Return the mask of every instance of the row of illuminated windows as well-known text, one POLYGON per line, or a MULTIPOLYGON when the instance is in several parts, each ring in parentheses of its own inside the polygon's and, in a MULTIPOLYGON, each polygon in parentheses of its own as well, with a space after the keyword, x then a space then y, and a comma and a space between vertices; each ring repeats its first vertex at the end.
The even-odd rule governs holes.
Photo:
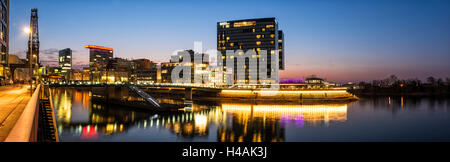
POLYGON ((275 29, 273 28, 261 28, 255 29, 257 28, 253 28, 251 29, 247 29, 231 30, 222 30, 218 32, 220 32, 229 34, 236 33, 252 33, 261 32, 272 31, 275 29))
MULTIPOLYGON (((260 58, 261 55, 257 54, 259 55, 252 55, 252 58, 260 58)), ((271 52, 269 52, 273 55, 277 53, 276 52, 275 50, 271 50, 271 52)), ((234 56, 228 56, 229 59, 233 59, 236 57, 234 56)), ((227 57, 226 56, 222 56, 222 60, 225 60, 227 57)), ((258 48, 257 50, 259 51, 261 49, 258 48)), ((242 55, 240 52, 239 55, 242 55)))
MULTIPOLYGON (((233 27, 237 28, 242 27, 256 26, 256 21, 252 21, 248 22, 247 21, 243 22, 237 22, 233 24, 233 27)), ((231 27, 230 24, 225 24, 220 26, 222 27, 220 28, 229 28, 231 27)), ((267 28, 275 28, 275 25, 274 24, 270 24, 265 26, 267 28)))
MULTIPOLYGON (((222 35, 218 35, 218 42, 221 43, 225 43, 225 40, 226 40, 227 43, 231 38, 230 37, 226 37, 226 39, 225 39, 225 35, 223 33, 222 35), (221 38, 222 36, 222 40, 221 38)), ((265 35, 263 34, 259 34, 257 35, 256 36, 257 39, 265 38, 265 35)), ((270 34, 270 38, 275 38, 275 34, 270 34)))

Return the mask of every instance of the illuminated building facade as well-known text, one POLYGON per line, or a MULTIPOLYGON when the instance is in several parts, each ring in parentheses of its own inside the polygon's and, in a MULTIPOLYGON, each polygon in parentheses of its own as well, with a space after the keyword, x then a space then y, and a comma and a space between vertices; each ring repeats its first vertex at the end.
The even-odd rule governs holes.
POLYGON ((172 83, 171 74, 173 73, 171 73, 174 68, 180 64, 181 63, 166 62, 165 63, 161 63, 161 83, 172 83))
POLYGON ((284 47, 285 47, 284 42, 284 34, 282 30, 279 30, 278 33, 278 42, 279 58, 279 62, 280 70, 285 70, 285 57, 284 52, 285 54, 284 47))
POLYGON ((153 62, 148 59, 136 59, 138 60, 133 60, 133 61, 135 65, 132 76, 134 82, 139 84, 152 83, 157 83, 157 75, 158 69, 157 71, 156 63, 153 62))
MULTIPOLYGON (((178 54, 171 57, 171 63, 180 63, 184 62, 185 64, 181 66, 189 66, 191 70, 191 83, 195 83, 195 79, 196 77, 201 79, 204 75, 207 79, 209 74, 208 68, 209 66, 209 55, 204 53, 200 54, 201 53, 196 53, 192 50, 185 50, 187 51, 178 52, 178 54), (190 60, 184 60, 182 53, 184 52, 188 52, 190 56, 190 60), (195 61, 197 58, 197 62, 195 61)), ((204 80, 202 80, 200 84, 208 84, 208 82, 204 80)), ((183 74, 181 72, 180 77, 180 78, 184 77, 182 76, 183 74)))
POLYGON ((101 82, 112 83, 125 83, 129 82, 131 77, 132 71, 135 66, 134 62, 125 59, 119 58, 113 58, 108 61, 107 65, 106 70, 101 72, 102 73, 101 82))
POLYGON ((107 67, 108 63, 113 57, 113 50, 114 49, 105 47, 90 45, 84 47, 90 50, 90 59, 89 57, 90 63, 89 62, 90 68, 90 80, 95 83, 106 83, 105 79, 102 80, 102 77, 106 77, 107 67))
POLYGON ((69 48, 58 51, 60 52, 59 53, 59 67, 61 68, 61 72, 63 76, 64 75, 71 70, 72 70, 72 50, 69 48))
POLYGON ((0 84, 4 81, 2 80, 10 79, 8 78, 9 74, 9 64, 8 60, 9 48, 9 4, 10 6, 9 0, 1 0, 0 3, 0 10, 1 8, 0 19, 1 23, 0 30, 0 84))
POLYGON ((283 32, 278 30, 278 21, 274 18, 261 18, 259 19, 251 19, 220 22, 217 23, 217 49, 222 53, 222 57, 217 58, 218 65, 224 67, 224 71, 232 71, 231 77, 227 76, 227 80, 233 80, 234 84, 240 83, 245 84, 249 84, 250 76, 250 65, 257 65, 257 77, 256 79, 258 84, 271 83, 271 81, 263 80, 259 73, 259 66, 260 50, 267 50, 267 74, 268 78, 274 78, 271 76, 276 76, 278 79, 278 70, 284 70, 284 50, 282 50, 283 46, 283 32), (251 57, 259 59, 253 59, 245 58, 245 60, 239 60, 233 56, 225 56, 227 50, 242 50, 244 53, 250 50, 256 51, 256 54, 251 57), (271 55, 275 55, 281 49, 282 53, 278 55, 279 57, 279 67, 274 67, 277 63, 276 60, 272 60, 271 55), (234 61, 234 69, 227 69, 227 60, 234 61), (244 68, 245 74, 238 74, 237 72, 239 68, 244 68), (241 63, 245 67, 238 67, 238 61, 246 61, 241 63), (240 80, 237 78, 245 78, 244 80, 240 80), (257 61, 251 63, 249 61, 257 61))

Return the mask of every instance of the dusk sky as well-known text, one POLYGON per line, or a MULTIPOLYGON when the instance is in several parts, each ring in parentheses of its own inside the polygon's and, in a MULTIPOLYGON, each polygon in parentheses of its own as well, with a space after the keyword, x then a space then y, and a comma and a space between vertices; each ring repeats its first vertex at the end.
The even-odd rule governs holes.
POLYGON ((82 46, 91 44, 115 48, 114 56, 126 58, 147 58, 156 62, 168 61, 173 51, 183 49, 192 49, 195 41, 202 41, 204 49, 216 49, 216 23, 221 21, 253 18, 274 17, 278 19, 279 27, 285 34, 286 70, 281 72, 280 78, 299 78, 314 74, 327 80, 340 82, 382 79, 394 73, 402 79, 415 78, 424 79, 429 76, 442 77, 450 77, 450 1, 446 0, 437 1, 433 0, 400 0, 394 2, 390 0, 335 0, 291 0, 272 1, 260 0, 229 0, 225 1, 199 0, 161 0, 157 1, 143 0, 11 0, 10 27, 10 53, 24 58, 28 37, 23 32, 23 28, 28 25, 31 8, 38 8, 41 57, 42 62, 57 60, 57 51, 66 48, 74 49, 74 67, 87 66, 89 51, 82 46))

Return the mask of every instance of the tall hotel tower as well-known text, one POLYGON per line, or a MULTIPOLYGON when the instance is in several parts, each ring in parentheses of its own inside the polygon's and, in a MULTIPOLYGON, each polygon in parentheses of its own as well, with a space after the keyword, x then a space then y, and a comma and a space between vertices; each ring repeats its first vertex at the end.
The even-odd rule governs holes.
MULTIPOLYGON (((278 70, 284 70, 284 49, 283 32, 278 29, 278 23, 276 18, 260 18, 258 19, 254 19, 238 20, 222 22, 217 23, 217 50, 222 53, 222 57, 217 58, 218 65, 224 67, 224 71, 230 73, 224 78, 229 84, 231 79, 234 84, 249 84, 251 79, 249 67, 251 66, 249 57, 244 60, 239 60, 233 56, 226 56, 226 50, 242 50, 244 53, 250 50, 256 51, 256 55, 252 56, 256 62, 252 64, 257 66, 257 84, 261 84, 270 83, 266 80, 263 80, 259 73, 259 66, 260 50, 267 50, 267 78, 278 78, 278 70), (275 55, 278 50, 279 65, 277 68, 275 60, 272 60, 271 55, 275 55), (234 69, 226 69, 227 61, 234 61, 234 69), (239 68, 244 68, 244 74, 238 74, 237 72, 239 68), (238 61, 246 61, 239 64, 238 61), (242 67, 238 67, 238 65, 245 65, 242 67), (241 79, 245 77, 245 81, 241 79), (244 76, 237 76, 242 75, 244 76)), ((276 81, 278 84, 278 79, 276 81)))

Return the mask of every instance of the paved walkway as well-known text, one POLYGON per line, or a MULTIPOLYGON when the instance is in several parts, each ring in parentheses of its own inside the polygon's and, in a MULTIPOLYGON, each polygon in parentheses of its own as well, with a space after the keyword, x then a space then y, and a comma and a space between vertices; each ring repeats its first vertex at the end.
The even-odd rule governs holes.
POLYGON ((10 86, 1 86, 0 89, 0 142, 4 141, 22 113, 30 98, 29 86, 23 85, 12 85, 10 86))

